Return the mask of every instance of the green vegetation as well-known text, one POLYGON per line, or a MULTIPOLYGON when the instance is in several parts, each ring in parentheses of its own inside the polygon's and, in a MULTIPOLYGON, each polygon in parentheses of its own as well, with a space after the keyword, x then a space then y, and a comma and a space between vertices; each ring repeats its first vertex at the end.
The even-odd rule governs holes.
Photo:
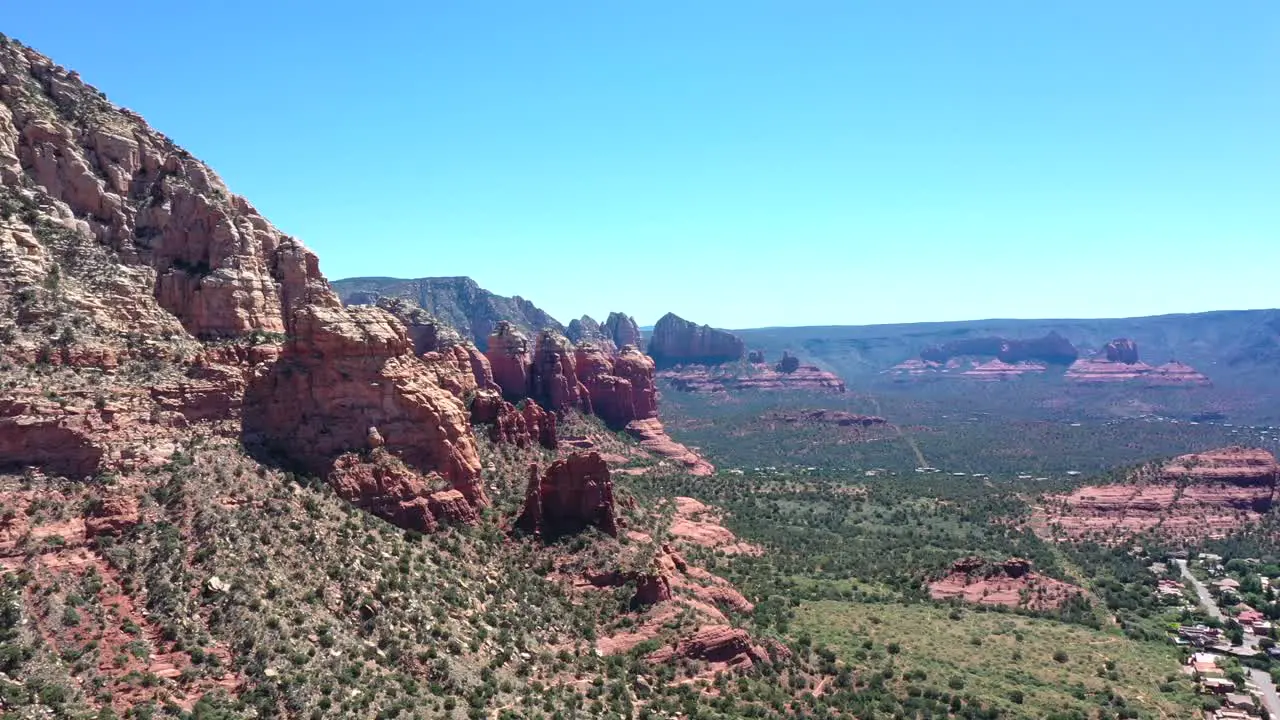
POLYGON ((930 604, 874 604, 821 601, 804 603, 797 610, 796 628, 819 644, 828 644, 863 673, 878 673, 896 691, 919 702, 932 699, 933 709, 916 717, 946 717, 944 708, 956 697, 977 698, 1006 717, 1043 718, 1142 717, 1194 718, 1192 684, 1178 672, 1179 655, 1172 645, 1131 641, 1118 633, 995 612, 956 611, 930 604))

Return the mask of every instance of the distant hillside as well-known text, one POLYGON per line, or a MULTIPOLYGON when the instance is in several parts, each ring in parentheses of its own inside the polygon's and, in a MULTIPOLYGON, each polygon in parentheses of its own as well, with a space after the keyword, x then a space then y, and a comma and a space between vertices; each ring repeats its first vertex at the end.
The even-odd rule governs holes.
POLYGON ((402 297, 414 302, 456 329, 482 349, 487 348, 487 340, 495 325, 503 319, 530 335, 548 327, 563 333, 566 328, 548 314, 520 296, 504 297, 485 290, 469 277, 436 277, 413 279, 402 279, 383 277, 362 277, 337 280, 332 283, 344 304, 369 304, 379 296, 402 297))
POLYGON ((1274 375, 1280 367, 1280 310, 1250 310, 1111 319, 989 320, 885 325, 766 328, 735 330, 750 349, 763 349, 774 354, 786 350, 821 363, 847 379, 875 375, 897 363, 920 356, 921 351, 931 346, 943 346, 963 340, 993 336, 1015 339, 1039 338, 1055 331, 1086 354, 1099 350, 1113 338, 1129 338, 1137 342, 1146 361, 1160 363, 1173 359, 1193 365, 1213 377, 1216 382, 1255 381, 1258 377, 1274 375))

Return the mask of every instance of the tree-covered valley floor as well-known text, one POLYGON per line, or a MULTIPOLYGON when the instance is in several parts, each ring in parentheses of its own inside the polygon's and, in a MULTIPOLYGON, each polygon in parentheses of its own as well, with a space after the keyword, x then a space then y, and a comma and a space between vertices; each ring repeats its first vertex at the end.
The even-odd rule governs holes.
MULTIPOLYGON (((174 451, 168 464, 138 477, 101 476, 88 484, 30 473, 0 477, 7 504, 0 699, 10 717, 556 718, 1194 717, 1200 706, 1163 629, 1180 614, 1153 601, 1156 578, 1129 549, 1047 544, 1022 527, 1035 489, 1013 475, 984 477, 878 472, 848 464, 802 464, 736 472, 723 446, 702 445, 724 468, 712 477, 692 477, 649 458, 590 418, 574 418, 564 434, 599 437, 600 451, 631 458, 613 476, 624 517, 653 547, 591 531, 548 546, 512 534, 531 460, 549 461, 545 452, 484 444, 485 481, 495 502, 478 524, 424 536, 400 530, 339 500, 324 483, 251 460, 233 440, 192 437, 174 451), (596 640, 643 625, 646 615, 629 603, 635 588, 584 594, 547 575, 563 566, 613 568, 669 542, 674 496, 693 497, 722 509, 726 526, 765 552, 731 556, 695 547, 682 548, 691 561, 731 580, 756 606, 754 613, 732 613, 732 622, 776 649, 749 671, 707 675, 696 659, 655 665, 644 656, 697 624, 687 612, 666 619, 657 637, 619 655, 601 656, 596 640), (923 586, 960 557, 1029 557, 1040 572, 1087 587, 1087 599, 1041 615, 931 601, 923 586), (121 536, 84 542, 76 524, 104 495, 136 493, 142 522, 121 536)), ((1073 482, 1055 475, 1044 487, 1073 482)))

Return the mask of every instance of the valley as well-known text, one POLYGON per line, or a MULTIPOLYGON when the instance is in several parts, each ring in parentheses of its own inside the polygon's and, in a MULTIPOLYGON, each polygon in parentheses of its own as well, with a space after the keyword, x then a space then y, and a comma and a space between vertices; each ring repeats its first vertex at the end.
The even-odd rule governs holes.
POLYGON ((16 40, 0 37, 0 714, 5 718, 241 718, 656 719, 1051 718, 1055 720, 1215 718, 1250 679, 1273 705, 1280 581, 1280 429, 1280 310, 1101 320, 1003 320, 909 325, 720 329, 668 312, 646 331, 624 310, 561 322, 524 297, 500 297, 468 277, 326 279, 318 256, 231 190, 210 167, 68 69, 16 40), (1227 638, 1222 678, 1206 684, 1185 628, 1195 637, 1227 638), (1197 573, 1228 582, 1209 599, 1197 573))

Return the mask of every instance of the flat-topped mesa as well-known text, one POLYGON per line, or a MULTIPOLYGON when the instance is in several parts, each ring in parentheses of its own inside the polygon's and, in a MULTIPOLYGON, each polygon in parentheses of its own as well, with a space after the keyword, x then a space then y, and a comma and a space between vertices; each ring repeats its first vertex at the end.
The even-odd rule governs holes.
POLYGON ((1262 449, 1232 446, 1200 453, 1190 454, 1177 457, 1165 464, 1161 471, 1161 478, 1172 481, 1185 480, 1195 483, 1220 482, 1242 485, 1253 485, 1274 486, 1280 478, 1280 464, 1270 452, 1262 449))
POLYGON ((766 364, 754 364, 742 372, 725 372, 720 368, 694 364, 665 369, 658 373, 658 377, 671 383, 675 389, 684 392, 732 392, 753 390, 768 391, 800 390, 846 392, 845 383, 837 376, 814 365, 796 364, 788 373, 766 364))
POLYGON ((744 342, 734 334, 685 320, 669 312, 655 324, 647 351, 660 369, 680 364, 695 364, 712 365, 739 361, 745 356, 744 342))
POLYGON ((953 358, 963 356, 994 357, 1005 363, 1013 364, 1028 361, 1044 363, 1051 365, 1069 365, 1078 358, 1079 352, 1068 340, 1056 332, 1051 332, 1043 337, 1030 339, 1008 339, 1000 337, 989 337, 969 338, 928 347, 921 351, 920 358, 926 362, 944 364, 953 358))
POLYGON ((1143 532, 1154 532, 1170 539, 1197 539, 1221 537, 1259 519, 1273 507, 1276 486, 1280 481, 1280 465, 1271 453, 1257 448, 1229 447, 1175 458, 1162 465, 1153 479, 1110 485, 1082 487, 1068 494, 1045 497, 1033 519, 1033 527, 1043 534, 1077 539, 1086 538, 1114 541, 1143 532))

